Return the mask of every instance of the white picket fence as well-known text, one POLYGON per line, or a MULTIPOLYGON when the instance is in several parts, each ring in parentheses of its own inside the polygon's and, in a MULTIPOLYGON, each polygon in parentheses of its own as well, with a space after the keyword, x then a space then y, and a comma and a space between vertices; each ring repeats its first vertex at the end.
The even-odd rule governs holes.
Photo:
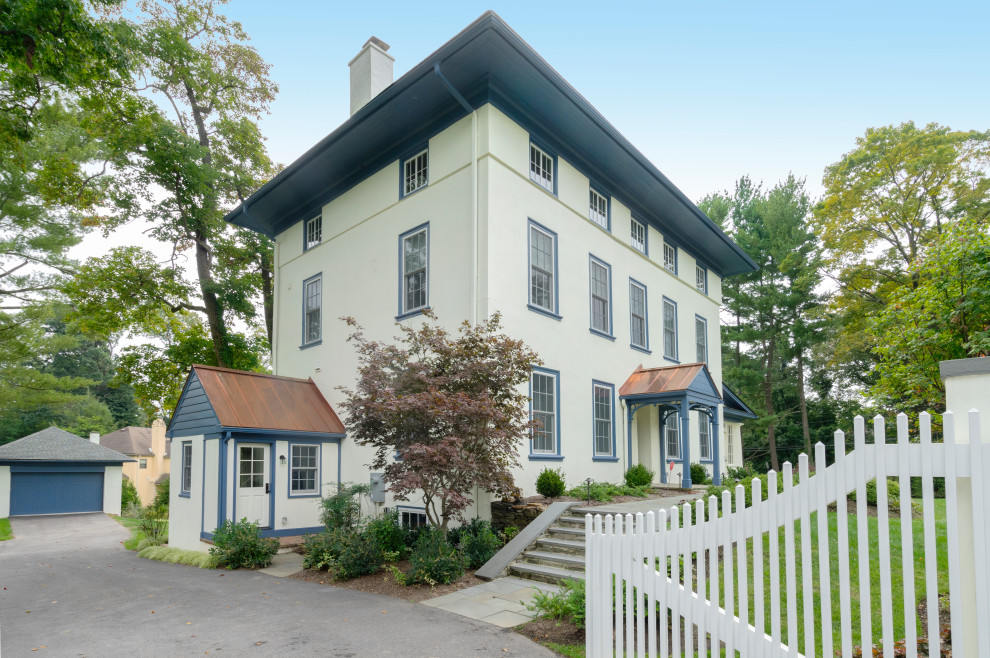
POLYGON ((853 601, 858 601, 859 643, 867 657, 876 641, 885 656, 895 656, 894 609, 889 518, 878 513, 876 537, 869 537, 865 485, 876 478, 878 510, 888 506, 888 477, 899 477, 903 613, 907 656, 919 656, 913 527, 923 527, 924 583, 927 601, 929 656, 940 656, 938 613, 938 572, 933 478, 945 478, 947 539, 943 549, 948 556, 953 657, 964 655, 961 637, 978 638, 967 658, 990 658, 990 577, 987 558, 990 553, 990 485, 984 475, 990 468, 990 445, 981 444, 978 414, 970 412, 970 443, 956 443, 951 412, 943 417, 944 443, 932 443, 930 417, 922 413, 919 424, 920 443, 909 443, 907 416, 897 416, 897 443, 886 443, 883 418, 874 419, 874 443, 867 444, 863 418, 856 418, 854 450, 847 455, 844 433, 835 432, 835 462, 826 467, 825 446, 816 444, 816 474, 809 475, 807 455, 799 456, 799 482, 794 484, 791 464, 783 464, 783 493, 777 493, 777 473, 768 473, 768 500, 763 501, 760 479, 752 482, 752 506, 745 507, 744 486, 735 487, 736 511, 732 511, 730 494, 709 498, 707 520, 703 500, 695 501, 695 522, 690 504, 637 516, 586 516, 587 656, 718 656, 722 645, 726 656, 816 656, 853 656, 853 601), (858 573, 851 573, 847 496, 855 490, 857 502, 858 573), (913 519, 909 477, 923 478, 922 519, 913 519), (870 564, 874 552, 879 565, 879 611, 874 611, 870 564), (830 539, 827 506, 837 502, 837 535, 830 539), (769 601, 764 600, 764 541, 769 551, 769 601), (817 609, 821 623, 815 623, 814 589, 822 593, 817 609), (873 621, 879 613, 881 638, 873 638, 873 621), (832 589, 838 588, 838 611, 832 609, 832 589), (811 514, 816 513, 817 538, 813 540, 811 514), (840 633, 833 637, 833 620, 838 616, 840 633), (817 543, 819 560, 812 558, 812 541, 817 543), (831 565, 837 561, 838 580, 832 578, 831 565), (799 624, 803 630, 803 646, 798 646, 799 624), (795 567, 800 554, 800 583, 795 567), (960 573, 960 563, 973 573, 960 573))

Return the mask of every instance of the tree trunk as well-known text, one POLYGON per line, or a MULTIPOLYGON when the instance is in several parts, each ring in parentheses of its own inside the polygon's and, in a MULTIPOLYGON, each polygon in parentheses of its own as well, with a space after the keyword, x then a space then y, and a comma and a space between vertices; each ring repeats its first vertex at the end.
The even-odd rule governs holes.
POLYGON ((227 367, 226 354, 226 329, 224 325, 223 314, 215 294, 212 290, 213 286, 212 271, 212 260, 208 244, 204 233, 198 229, 194 233, 195 237, 197 273, 213 347, 217 365, 221 367, 227 367))
POLYGON ((270 249, 267 250, 263 249, 260 255, 260 270, 262 281, 262 293, 264 313, 266 327, 270 348, 274 351, 273 335, 274 296, 273 287, 273 257, 270 249))
MULTIPOLYGON (((772 395, 773 381, 772 382, 773 362, 773 358, 775 347, 775 336, 773 332, 773 328, 771 325, 770 330, 770 337, 766 360, 766 371, 763 382, 765 406, 766 414, 772 418, 774 414, 772 395)), ((774 471, 779 471, 779 466, 776 443, 775 430, 775 421, 771 420, 768 429, 768 438, 771 460, 771 466, 774 471)))
POLYGON ((798 377, 798 394, 805 447, 805 451, 807 455, 812 469, 814 469, 815 465, 811 444, 810 431, 805 391, 805 384, 803 354, 803 348, 798 348, 797 353, 798 377))

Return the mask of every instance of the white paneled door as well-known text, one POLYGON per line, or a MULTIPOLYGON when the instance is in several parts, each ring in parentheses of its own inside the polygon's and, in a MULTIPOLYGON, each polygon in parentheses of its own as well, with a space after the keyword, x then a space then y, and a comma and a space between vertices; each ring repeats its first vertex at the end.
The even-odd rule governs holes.
POLYGON ((237 496, 236 521, 246 517, 249 521, 256 521, 262 527, 270 527, 270 499, 269 444, 238 444, 237 459, 237 496))

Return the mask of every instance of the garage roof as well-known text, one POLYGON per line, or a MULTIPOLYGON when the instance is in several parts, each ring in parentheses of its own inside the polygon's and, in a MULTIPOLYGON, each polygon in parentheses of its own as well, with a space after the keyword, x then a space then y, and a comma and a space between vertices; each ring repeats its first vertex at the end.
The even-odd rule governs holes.
POLYGON ((135 461, 129 457, 109 448, 99 445, 61 429, 53 426, 4 445, 0 447, 0 461, 37 461, 114 462, 118 463, 135 461))

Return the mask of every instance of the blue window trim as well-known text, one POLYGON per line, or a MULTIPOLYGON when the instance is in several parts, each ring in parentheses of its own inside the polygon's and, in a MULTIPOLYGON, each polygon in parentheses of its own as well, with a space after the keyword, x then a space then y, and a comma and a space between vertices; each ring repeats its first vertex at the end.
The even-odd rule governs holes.
POLYGON ((191 498, 192 460, 192 441, 183 441, 180 445, 180 456, 181 461, 180 466, 180 491, 178 495, 185 498, 191 498), (186 446, 189 446, 189 462, 190 476, 189 489, 182 489, 186 465, 186 446))
POLYGON ((300 350, 316 346, 322 342, 322 315, 324 296, 322 282, 322 271, 305 279, 302 284, 301 296, 302 300, 301 306, 302 320, 302 330, 300 350), (306 321, 306 292, 308 284, 317 279, 320 279, 320 337, 315 340, 306 342, 306 332, 307 328, 306 321))
POLYGON ((558 320, 563 319, 559 312, 559 272, 558 263, 559 245, 558 234, 535 220, 528 218, 527 229, 527 256, 526 291, 527 307, 533 311, 558 320), (532 289, 532 231, 534 227, 552 238, 554 251, 553 256, 553 272, 554 288, 553 311, 533 304, 531 299, 532 289))
POLYGON ((411 196, 420 191, 430 186, 430 171, 429 140, 425 142, 419 142, 415 148, 408 149, 402 153, 398 159, 399 165, 399 198, 400 200, 408 196, 411 196), (406 162, 414 156, 424 151, 427 151, 427 184, 407 194, 406 195, 404 182, 405 174, 404 170, 406 162))
POLYGON ((695 289, 708 297, 709 289, 708 272, 709 272, 708 268, 696 260, 696 268, 701 268, 704 272, 704 290, 697 289, 697 285, 695 285, 695 289))
POLYGON ((614 341, 614 325, 613 316, 614 298, 612 288, 612 273, 611 266, 607 263, 589 252, 589 329, 592 334, 614 341), (608 281, 608 310, 609 332, 603 332, 593 327, 592 268, 595 263, 605 268, 607 273, 608 281))
POLYGON ((615 388, 613 384, 599 380, 592 379, 592 457, 593 461, 619 461, 616 452, 615 421, 615 388), (611 426, 611 449, 610 454, 604 455, 600 455, 596 453, 595 444, 595 420, 594 408, 595 398, 594 394, 597 387, 609 389, 610 398, 611 426))
POLYGON ((660 256, 661 256, 661 267, 666 271, 671 272, 664 264, 664 260, 665 255, 663 251, 663 247, 669 244, 674 250, 674 267, 672 274, 679 277, 678 269, 679 267, 679 253, 680 249, 677 243, 669 239, 665 236, 663 236, 662 249, 660 256))
POLYGON ((555 386, 555 441, 556 449, 555 453, 533 453, 533 447, 532 434, 530 435, 529 444, 529 453, 528 457, 530 461, 560 461, 564 459, 561 448, 560 413, 560 372, 556 370, 540 367, 533 367, 528 384, 529 406, 529 418, 533 419, 532 384, 532 378, 535 373, 554 376, 555 386))
POLYGON ((630 348, 643 352, 647 354, 651 354, 649 338, 649 321, 648 298, 648 289, 646 285, 631 277, 629 278, 630 290, 630 299, 629 303, 630 311, 630 348), (645 346, 636 345, 632 343, 632 286, 636 286, 643 289, 644 305, 644 320, 645 346))
POLYGON ((299 498, 321 498, 322 457, 322 444, 319 442, 305 442, 295 441, 288 443, 288 457, 287 496, 294 499, 299 498), (316 490, 312 493, 293 493, 291 488, 292 486, 292 455, 293 447, 297 445, 302 446, 311 446, 315 445, 317 449, 317 470, 315 482, 316 490))
POLYGON ((661 325, 663 342, 662 346, 663 350, 663 359, 676 363, 680 363, 679 359, 678 332, 678 313, 677 304, 674 300, 662 295, 661 321, 661 325), (666 354, 665 328, 664 324, 665 318, 665 303, 671 303, 674 313, 674 353, 673 357, 666 354))
MULTIPOLYGON (((707 319, 695 313, 696 324, 695 329, 697 335, 697 321, 699 320, 704 323, 705 341, 705 356, 704 363, 708 365, 709 353, 709 344, 708 327, 708 323, 707 319)), ((695 346, 697 346, 697 336, 696 334, 695 346)))
POLYGON ((398 310, 395 319, 397 321, 422 314, 426 310, 430 308, 430 259, 431 255, 430 236, 430 222, 425 222, 397 236, 398 238, 398 310), (425 229, 426 233, 426 304, 422 307, 410 310, 404 310, 404 276, 403 243, 404 239, 425 229))
POLYGON ((322 244, 322 211, 320 214, 308 218, 303 221, 303 253, 322 244), (321 241, 311 246, 308 246, 308 224, 315 219, 321 219, 321 241))
POLYGON ((528 180, 545 192, 558 197, 559 171, 557 150, 549 148, 547 144, 540 138, 530 132, 529 144, 527 147, 527 168, 528 180), (549 190, 537 181, 533 180, 532 175, 529 145, 537 147, 552 159, 552 163, 553 191, 549 190))
POLYGON ((590 197, 589 200, 589 213, 588 220, 601 229, 605 230, 609 233, 612 233, 611 214, 611 204, 612 196, 604 191, 604 188, 592 181, 589 181, 589 189, 594 191, 606 200, 606 226, 603 227, 590 217, 590 197))
POLYGON ((643 226, 644 230, 644 250, 642 251, 632 245, 631 241, 632 237, 631 234, 632 226, 630 223, 630 246, 636 251, 648 257, 649 255, 649 223, 642 220, 631 214, 631 222, 635 222, 643 226))

